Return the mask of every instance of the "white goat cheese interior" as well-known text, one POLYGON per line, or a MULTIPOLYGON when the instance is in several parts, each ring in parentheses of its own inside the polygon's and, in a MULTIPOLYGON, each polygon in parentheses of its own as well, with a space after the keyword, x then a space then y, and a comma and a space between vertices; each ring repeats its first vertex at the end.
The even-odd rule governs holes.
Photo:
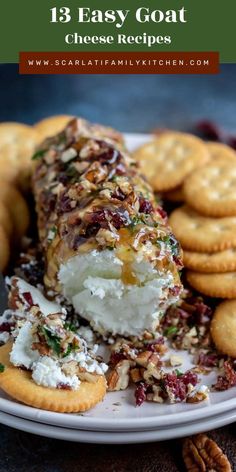
POLYGON ((167 295, 167 291, 174 284, 173 277, 171 272, 158 273, 149 262, 138 259, 132 265, 132 271, 140 282, 138 285, 125 285, 122 280, 122 268, 123 262, 115 255, 115 251, 111 250, 98 251, 94 250, 86 254, 77 255, 61 265, 59 273, 59 280, 62 286, 64 296, 71 302, 78 313, 92 324, 96 330, 107 333, 127 335, 140 335, 147 329, 152 330, 157 326, 160 316, 171 303, 175 302, 176 298, 167 295))

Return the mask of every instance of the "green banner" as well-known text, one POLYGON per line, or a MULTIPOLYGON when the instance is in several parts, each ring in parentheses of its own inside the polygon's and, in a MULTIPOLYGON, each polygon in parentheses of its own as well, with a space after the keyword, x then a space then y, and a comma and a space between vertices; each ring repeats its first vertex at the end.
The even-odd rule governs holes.
POLYGON ((79 0, 44 0, 40 1, 32 0, 2 0, 1 4, 0 51, 0 62, 19 62, 19 51, 160 51, 220 51, 220 62, 236 62, 236 48, 234 38, 236 11, 236 0, 228 0, 224 2, 217 0, 115 0, 91 1, 79 0))

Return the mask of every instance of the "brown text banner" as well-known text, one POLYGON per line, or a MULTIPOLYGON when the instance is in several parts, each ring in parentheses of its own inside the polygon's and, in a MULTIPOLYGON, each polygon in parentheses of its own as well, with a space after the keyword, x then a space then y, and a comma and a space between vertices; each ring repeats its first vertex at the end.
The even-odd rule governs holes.
POLYGON ((19 69, 20 74, 217 74, 219 71, 219 52, 20 52, 19 69))

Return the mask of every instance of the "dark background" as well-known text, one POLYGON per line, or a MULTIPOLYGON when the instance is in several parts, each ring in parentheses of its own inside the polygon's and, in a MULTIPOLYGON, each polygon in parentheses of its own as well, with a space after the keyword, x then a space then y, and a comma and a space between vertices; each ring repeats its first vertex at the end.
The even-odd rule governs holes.
POLYGON ((212 119, 224 128, 234 132, 236 125, 236 64, 222 65, 220 75, 86 75, 18 76, 18 65, 0 65, 0 121, 21 121, 31 124, 49 115, 62 114, 79 115, 93 121, 99 122, 113 126, 122 131, 144 132, 149 131, 157 126, 191 130, 195 122, 203 118, 212 119))
MULTIPOLYGON (((58 114, 79 115, 91 120, 114 126, 122 131, 141 132, 149 131, 157 127, 168 127, 183 130, 191 130, 196 122, 204 118, 211 119, 224 128, 233 133, 236 128, 236 65, 223 65, 218 76, 165 75, 153 76, 108 75, 74 76, 19 76, 17 65, 0 65, 0 121, 20 121, 31 124, 49 115, 58 114)), ((0 472, 84 472, 124 472, 128 471, 147 472, 183 472, 184 468, 181 458, 181 440, 154 444, 125 446, 100 446, 61 442, 35 436, 8 428, 0 425, 1 450, 0 459, 0 472)), ((210 433, 227 454, 232 464, 232 470, 236 470, 235 427, 232 425, 215 432, 210 433)))

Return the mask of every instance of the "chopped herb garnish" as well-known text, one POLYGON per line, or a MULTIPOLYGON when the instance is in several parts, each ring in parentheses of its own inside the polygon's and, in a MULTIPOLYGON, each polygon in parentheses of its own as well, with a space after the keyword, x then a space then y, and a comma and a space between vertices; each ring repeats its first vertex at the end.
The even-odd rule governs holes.
POLYGON ((61 352, 60 338, 54 334, 48 329, 46 327, 42 327, 42 331, 48 345, 53 351, 53 352, 59 356, 61 352))
POLYGON ((119 177, 118 175, 114 175, 109 179, 111 182, 115 182, 119 177))
POLYGON ((59 135, 57 140, 57 144, 61 144, 65 143, 67 138, 66 139, 66 134, 63 130, 59 135))
POLYGON ((168 235, 166 236, 162 238, 161 237, 161 241, 167 244, 171 243, 170 242, 170 236, 168 235))
POLYGON ((175 334, 178 330, 179 329, 175 326, 171 326, 167 328, 166 328, 164 332, 164 335, 168 337, 169 336, 175 334))
POLYGON ((37 160, 43 157, 47 151, 48 150, 43 149, 45 150, 41 150, 34 152, 36 153, 32 156, 32 160, 37 160))
POLYGON ((5 367, 1 362, 0 364, 0 373, 3 373, 5 371, 5 367))
POLYGON ((65 322, 64 327, 65 329, 73 332, 76 332, 77 330, 76 326, 71 323, 65 322))
POLYGON ((72 344, 68 345, 68 347, 64 354, 63 353, 63 357, 65 357, 69 355, 72 351, 72 345, 70 345, 72 344))
POLYGON ((176 369, 175 368, 175 372, 178 378, 179 377, 183 375, 183 374, 180 370, 176 369))
POLYGON ((136 216, 134 216, 131 220, 131 222, 129 226, 132 228, 136 226, 138 224, 139 224, 143 223, 143 221, 140 217, 136 216))
POLYGON ((48 241, 52 241, 56 235, 57 233, 57 228, 58 227, 54 226, 51 228, 50 229, 48 233, 48 236, 47 237, 48 241))
POLYGON ((68 177, 76 177, 74 176, 78 175, 78 171, 76 169, 73 165, 70 165, 66 170, 65 172, 68 177))

